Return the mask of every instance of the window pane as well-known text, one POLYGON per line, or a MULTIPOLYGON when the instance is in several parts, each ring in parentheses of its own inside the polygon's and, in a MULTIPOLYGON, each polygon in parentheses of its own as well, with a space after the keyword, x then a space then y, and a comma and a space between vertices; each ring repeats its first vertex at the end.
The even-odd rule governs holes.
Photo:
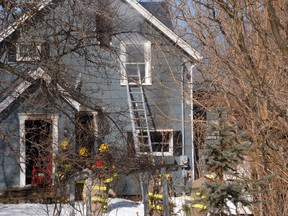
POLYGON ((144 45, 142 44, 128 44, 127 46, 126 44, 127 61, 127 62, 142 63, 140 62, 144 63, 145 62, 144 53, 144 45))
POLYGON ((28 52, 29 52, 29 48, 27 46, 21 45, 20 48, 20 54, 19 52, 20 56, 21 57, 25 57, 29 55, 28 52))
POLYGON ((131 64, 127 63, 126 66, 126 72, 129 79, 129 76, 134 76, 135 79, 135 76, 138 76, 138 70, 140 70, 140 72, 141 80, 144 81, 145 77, 145 66, 144 62, 143 64, 131 64))
POLYGON ((30 56, 28 57, 33 57, 38 55, 38 51, 36 46, 32 45, 21 45, 20 48, 20 55, 21 57, 25 57, 30 56))
MULTIPOLYGON (((172 132, 168 131, 158 131, 160 132, 151 131, 150 134, 151 138, 152 150, 154 152, 169 152, 169 146, 172 141, 171 139, 173 139, 172 132)), ((149 151, 149 146, 148 148, 149 141, 148 143, 148 138, 141 139, 141 136, 139 136, 140 151, 150 152, 149 151), (141 145, 142 143, 142 147, 141 145)), ((144 136, 147 135, 147 131, 143 133, 144 136)))
POLYGON ((169 144, 154 144, 153 142, 152 147, 153 152, 169 152, 169 144))

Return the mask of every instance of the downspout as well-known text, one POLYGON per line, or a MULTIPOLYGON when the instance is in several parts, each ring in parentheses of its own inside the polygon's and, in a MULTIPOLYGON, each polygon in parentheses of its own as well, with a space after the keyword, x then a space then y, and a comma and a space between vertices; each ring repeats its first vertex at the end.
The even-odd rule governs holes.
POLYGON ((194 118, 193 107, 194 102, 193 104, 193 69, 195 66, 195 64, 192 64, 190 68, 190 93, 191 111, 190 115, 191 125, 191 173, 192 181, 196 180, 195 179, 195 156, 194 139, 194 127, 193 122, 194 118))
POLYGON ((185 112, 185 108, 184 104, 185 106, 184 89, 184 72, 185 66, 184 62, 181 66, 181 123, 182 139, 182 156, 186 155, 185 154, 185 112))

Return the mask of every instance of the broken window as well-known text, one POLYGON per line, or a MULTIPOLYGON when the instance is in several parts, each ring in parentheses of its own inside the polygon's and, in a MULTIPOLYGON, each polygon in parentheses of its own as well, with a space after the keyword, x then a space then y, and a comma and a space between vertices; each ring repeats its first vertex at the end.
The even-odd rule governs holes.
MULTIPOLYGON (((159 130, 157 131, 150 131, 152 154, 158 156, 170 156, 177 155, 182 151, 181 142, 182 137, 180 132, 178 130, 177 132, 172 130, 159 130)), ((150 151, 149 147, 149 143, 147 135, 147 131, 140 131, 138 132, 139 142, 140 152, 143 153, 149 153, 150 151)), ((128 132, 128 140, 130 140, 130 144, 134 143, 133 142, 133 139, 132 132, 128 132)))

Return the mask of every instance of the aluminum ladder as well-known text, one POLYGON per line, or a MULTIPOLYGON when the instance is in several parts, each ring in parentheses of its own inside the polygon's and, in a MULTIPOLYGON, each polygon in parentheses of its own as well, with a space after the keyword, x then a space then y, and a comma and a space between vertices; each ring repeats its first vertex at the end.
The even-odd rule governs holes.
POLYGON ((139 66, 137 64, 137 73, 132 75, 126 75, 126 80, 127 94, 130 116, 132 127, 133 137, 134 141, 134 145, 136 153, 152 153, 152 146, 150 132, 151 129, 149 125, 154 124, 151 117, 151 124, 148 120, 148 108, 147 103, 144 92, 143 86, 142 84, 143 82, 141 78, 139 66))

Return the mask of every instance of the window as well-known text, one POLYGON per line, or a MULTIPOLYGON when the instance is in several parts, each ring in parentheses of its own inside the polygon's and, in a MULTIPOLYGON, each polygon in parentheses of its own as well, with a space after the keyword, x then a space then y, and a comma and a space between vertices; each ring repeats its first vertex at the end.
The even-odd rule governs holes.
MULTIPOLYGON (((180 136, 178 132, 174 133, 173 130, 159 130, 157 131, 150 131, 150 133, 152 148, 153 155, 158 156, 173 156, 174 152, 174 144, 179 145, 177 144, 178 140, 173 140, 180 136)), ((145 153, 150 152, 149 148, 147 135, 147 131, 139 131, 139 143, 140 151, 141 153, 145 153)), ((133 143, 133 139, 132 132, 128 133, 128 141, 129 139, 131 144, 133 143)))
POLYGON ((93 154, 94 149, 94 145, 96 134, 96 125, 95 114, 91 112, 80 111, 76 116, 76 126, 75 124, 76 131, 76 154, 80 155, 81 156, 88 156, 92 154, 93 154))
POLYGON ((122 53, 121 58, 121 85, 125 85, 127 83, 127 79, 129 79, 130 83, 140 84, 145 85, 151 85, 151 44, 148 40, 148 42, 139 43, 135 44, 131 43, 121 44, 121 49, 122 53), (140 75, 140 79, 141 83, 139 83, 138 75, 140 75))
POLYGON ((40 60, 41 49, 41 45, 40 44, 22 43, 21 44, 17 44, 16 57, 16 61, 36 61, 40 60))

